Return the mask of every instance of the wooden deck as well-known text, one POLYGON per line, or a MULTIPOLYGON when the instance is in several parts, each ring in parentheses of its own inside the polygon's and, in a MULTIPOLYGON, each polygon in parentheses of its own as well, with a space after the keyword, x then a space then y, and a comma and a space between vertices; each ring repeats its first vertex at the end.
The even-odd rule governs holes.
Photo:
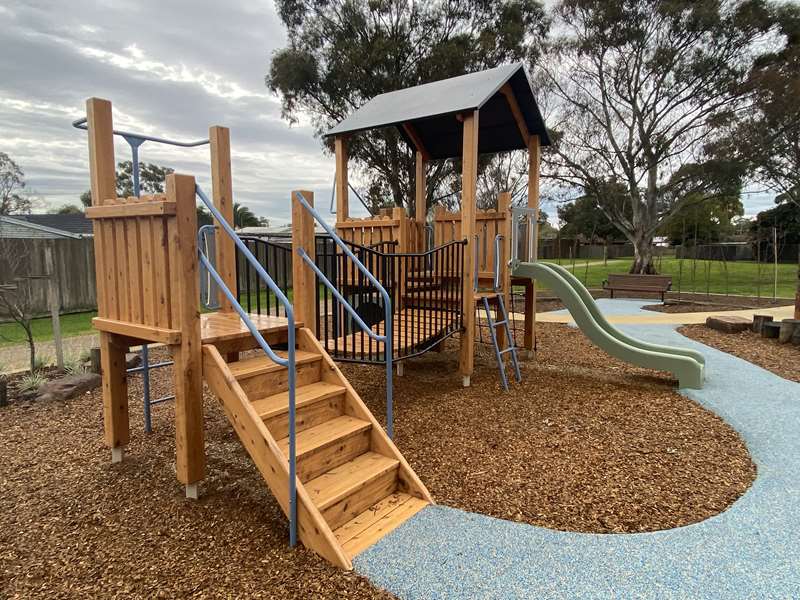
MULTIPOLYGON (((402 356, 411 353, 442 335, 454 322, 454 316, 450 313, 426 309, 405 309, 394 315, 392 331, 393 345, 393 354, 402 356)), ((326 349, 335 355, 340 354, 350 355, 373 354, 378 358, 383 351, 384 344, 373 339, 359 329, 355 332, 336 338, 329 338, 326 343, 326 349)), ((372 331, 380 335, 384 335, 385 329, 383 322, 372 327, 372 331)))
MULTIPOLYGON (((202 344, 213 344, 230 341, 251 336, 250 330, 236 313, 227 313, 215 312, 202 314, 200 320, 202 344)), ((281 333, 288 330, 288 320, 284 317, 250 314, 250 318, 262 335, 281 333)), ((302 327, 303 323, 296 323, 295 327, 302 327)))

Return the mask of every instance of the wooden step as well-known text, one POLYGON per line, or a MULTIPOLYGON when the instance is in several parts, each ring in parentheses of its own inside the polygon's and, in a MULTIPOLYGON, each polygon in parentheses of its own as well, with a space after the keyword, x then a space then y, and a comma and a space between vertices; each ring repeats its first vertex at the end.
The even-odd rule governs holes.
MULTIPOLYGON (((298 387, 295 396, 296 414, 296 431, 299 432, 325 422, 343 414, 343 404, 346 388, 340 385, 321 381, 298 387)), ((288 390, 252 401, 252 405, 265 423, 275 439, 279 439, 288 436, 288 390)))
POLYGON ((351 559, 398 527, 430 503, 426 501, 401 492, 395 492, 371 506, 349 521, 334 531, 334 535, 341 544, 344 551, 351 559))
MULTIPOLYGON (((298 433, 296 439, 297 477, 304 482, 312 479, 367 452, 370 447, 370 435, 371 423, 345 414, 298 433)), ((284 455, 288 457, 288 436, 276 442, 284 455)))
MULTIPOLYGON (((274 362, 263 354, 259 356, 228 364, 229 368, 249 398, 261 398, 288 390, 288 369, 274 362)), ((296 352, 296 384, 297 388, 319 381, 321 377, 321 355, 317 353, 300 351, 296 352)), ((285 355, 285 352, 280 352, 279 355, 285 355)))
MULTIPOLYGON (((263 374, 279 371, 287 368, 272 361, 269 357, 262 353, 261 355, 241 360, 236 362, 228 363, 231 373, 239 380, 263 374)), ((307 364, 305 363, 321 360, 321 355, 314 353, 297 350, 295 355, 296 365, 307 364)), ((275 353, 282 358, 286 358, 286 351, 275 353)))
POLYGON ((315 504, 333 530, 359 514, 365 509, 395 491, 397 484, 397 475, 399 468, 399 461, 373 452, 368 452, 307 482, 305 486, 315 504))

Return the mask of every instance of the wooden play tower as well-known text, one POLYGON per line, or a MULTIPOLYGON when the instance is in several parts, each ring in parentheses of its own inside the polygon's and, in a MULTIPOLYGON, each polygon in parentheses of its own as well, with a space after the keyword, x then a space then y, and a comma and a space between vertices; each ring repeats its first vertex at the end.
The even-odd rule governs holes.
POLYGON ((165 194, 120 199, 116 193, 114 135, 138 135, 113 130, 111 102, 94 98, 87 101, 92 203, 86 215, 93 220, 99 314, 93 323, 100 332, 105 440, 112 453, 112 462, 123 461, 123 450, 130 440, 128 392, 125 353, 141 344, 164 344, 173 357, 176 473, 188 497, 196 498, 205 472, 203 381, 215 395, 243 445, 289 520, 290 542, 298 540, 335 565, 350 569, 352 558, 432 502, 430 494, 316 337, 307 286, 313 286, 314 270, 300 258, 304 252, 314 255, 314 220, 321 220, 309 192, 292 192, 291 201, 297 231, 292 267, 296 297, 292 305, 234 229, 228 129, 214 126, 209 130, 213 200, 207 197, 189 175, 169 174, 165 194), (239 271, 243 262, 258 271, 266 290, 282 305, 280 315, 251 313, 242 307, 239 271), (215 218, 215 256, 198 252, 197 200, 202 201, 215 218), (219 287, 218 310, 200 314, 199 264, 203 265, 219 287))
MULTIPOLYGON (((401 259, 394 284, 401 289, 396 308, 398 326, 427 310, 421 321, 435 319, 428 304, 407 300, 405 292, 411 287, 457 275, 459 287, 460 371, 465 386, 469 385, 474 363, 476 303, 486 294, 494 292, 492 280, 499 276, 499 292, 508 298, 513 284, 525 287, 525 329, 523 347, 531 352, 534 347, 535 287, 530 279, 512 282, 507 266, 510 255, 511 232, 510 193, 500 193, 495 209, 483 211, 476 206, 479 155, 524 149, 528 152, 527 206, 538 212, 540 159, 541 146, 551 143, 523 66, 511 65, 400 90, 375 97, 328 132, 327 136, 333 138, 336 161, 336 231, 342 239, 365 248, 393 242, 393 255, 410 257, 430 252, 454 242, 464 243, 459 255, 460 265, 447 267, 447 273, 437 272, 429 266, 421 272, 407 266, 414 263, 412 258, 401 259), (358 219, 349 215, 348 138, 359 133, 394 126, 416 156, 414 214, 408 216, 404 208, 394 208, 379 215, 358 219), (429 215, 430 193, 426 184, 426 171, 430 161, 460 159, 462 184, 460 210, 452 213, 438 207, 429 215), (433 235, 426 248, 426 230, 431 228, 433 235), (402 273, 410 273, 412 281, 402 281, 402 273), (496 264, 502 272, 495 273, 496 264)), ((431 348, 440 340, 435 327, 424 334, 398 338, 398 343, 425 347, 425 340, 432 340, 431 348)))

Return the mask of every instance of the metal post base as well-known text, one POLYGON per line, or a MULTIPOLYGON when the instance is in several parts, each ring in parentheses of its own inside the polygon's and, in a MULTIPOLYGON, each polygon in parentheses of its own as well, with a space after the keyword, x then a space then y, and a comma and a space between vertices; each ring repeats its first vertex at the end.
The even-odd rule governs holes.
POLYGON ((462 387, 470 387, 471 383, 471 379, 470 375, 465 375, 463 376, 462 377, 462 387))
POLYGON ((111 447, 112 464, 122 463, 124 455, 124 451, 123 447, 116 447, 112 448, 111 447))
POLYGON ((185 494, 187 499, 197 500, 199 497, 199 486, 197 482, 193 483, 187 484, 185 486, 185 494))

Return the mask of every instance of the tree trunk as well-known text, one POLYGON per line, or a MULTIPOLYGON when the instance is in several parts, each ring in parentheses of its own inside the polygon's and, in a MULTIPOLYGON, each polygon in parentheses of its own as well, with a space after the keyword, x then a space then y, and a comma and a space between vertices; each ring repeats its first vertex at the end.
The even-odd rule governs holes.
POLYGON ((653 250, 652 239, 636 238, 633 243, 635 256, 633 264, 630 270, 630 274, 655 274, 655 270, 653 262, 653 250))
MULTIPOLYGON (((800 257, 798 263, 797 278, 797 283, 795 300, 794 313, 794 319, 800 319, 800 257)), ((800 253, 800 246, 797 251, 800 253)))

